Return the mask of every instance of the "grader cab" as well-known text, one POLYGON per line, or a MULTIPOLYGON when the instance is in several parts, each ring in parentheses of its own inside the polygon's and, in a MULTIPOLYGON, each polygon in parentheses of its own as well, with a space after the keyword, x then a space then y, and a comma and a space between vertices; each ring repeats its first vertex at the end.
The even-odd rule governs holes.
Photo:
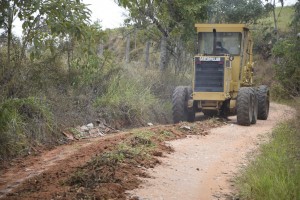
POLYGON ((175 88, 172 101, 173 105, 173 120, 175 124, 181 121, 194 121, 196 112, 202 112, 207 116, 220 115, 226 117, 230 115, 237 115, 237 123, 241 125, 246 125, 255 124, 257 119, 267 120, 269 111, 269 90, 267 86, 263 85, 256 87, 253 86, 253 56, 252 52, 253 42, 251 38, 250 32, 246 25, 242 24, 196 24, 198 38, 197 45, 198 54, 194 58, 194 69, 192 86, 179 86, 175 88))

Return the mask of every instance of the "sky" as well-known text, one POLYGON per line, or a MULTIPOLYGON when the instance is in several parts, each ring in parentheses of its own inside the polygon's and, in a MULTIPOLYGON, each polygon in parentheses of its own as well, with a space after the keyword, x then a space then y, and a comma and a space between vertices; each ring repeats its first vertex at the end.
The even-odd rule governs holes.
MULTIPOLYGON (((118 6, 114 1, 115 0, 83 0, 82 2, 86 4, 89 4, 88 7, 91 11, 91 20, 93 21, 100 20, 100 23, 103 28, 103 29, 112 28, 116 28, 122 26, 126 14, 126 10, 118 6)), ((21 28, 21 22, 17 20, 14 22, 14 26, 13 33, 19 36, 21 36, 22 31, 21 28)), ((285 0, 285 5, 291 5, 295 4, 297 0, 285 0)), ((0 34, 3 30, 0 29, 0 34)), ((280 5, 279 3, 278 6, 280 5)))
POLYGON ((91 4, 87 7, 92 11, 92 21, 96 21, 98 18, 101 22, 101 24, 104 29, 109 28, 116 28, 122 26, 126 14, 126 10, 118 6, 114 1, 115 0, 83 0, 83 3, 87 4, 91 4))

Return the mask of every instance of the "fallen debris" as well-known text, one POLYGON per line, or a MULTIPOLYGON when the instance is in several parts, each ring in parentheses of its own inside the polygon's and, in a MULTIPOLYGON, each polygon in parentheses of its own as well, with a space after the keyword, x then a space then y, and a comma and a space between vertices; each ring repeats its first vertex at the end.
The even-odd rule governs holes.
POLYGON ((191 130, 191 127, 189 126, 181 126, 180 129, 183 129, 189 131, 191 130))
POLYGON ((89 123, 85 125, 74 127, 76 128, 69 128, 65 130, 62 131, 62 132, 66 137, 69 140, 76 140, 89 138, 100 137, 104 136, 106 134, 110 133, 114 133, 119 132, 119 131, 108 125, 104 122, 102 122, 98 120, 97 122, 96 120, 97 125, 96 126, 92 123, 89 123))

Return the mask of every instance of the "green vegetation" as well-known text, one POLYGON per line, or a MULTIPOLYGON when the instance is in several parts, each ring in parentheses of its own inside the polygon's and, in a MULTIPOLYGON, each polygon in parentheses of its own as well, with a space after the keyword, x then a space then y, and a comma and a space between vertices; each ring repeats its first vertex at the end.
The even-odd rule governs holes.
POLYGON ((25 154, 30 153, 35 146, 42 143, 49 145, 55 142, 58 137, 56 127, 54 126, 53 117, 51 113, 47 107, 46 108, 46 103, 41 100, 31 97, 20 99, 11 99, 7 100, 0 104, 0 160, 4 160, 12 156, 20 154, 25 154))
MULTIPOLYGON (((286 6, 282 7, 277 7, 275 8, 275 12, 278 17, 278 26, 279 30, 283 32, 287 32, 290 30, 291 20, 293 16, 295 9, 293 6, 286 6)), ((273 13, 270 12, 267 16, 267 17, 262 18, 259 20, 258 21, 259 24, 263 26, 268 25, 274 24, 274 22, 273 13)))
POLYGON ((300 148, 300 132, 299 125, 300 120, 299 116, 294 122, 287 122, 280 125, 272 132, 272 139, 269 143, 262 146, 260 155, 248 166, 242 176, 238 178, 238 187, 242 199, 254 199, 258 200, 271 199, 277 200, 286 199, 298 199, 300 195, 300 162, 299 158, 300 148))
POLYGON ((145 159, 150 158, 150 154, 149 153, 155 149, 156 145, 156 144, 153 140, 154 136, 155 138, 155 133, 147 131, 143 131, 141 132, 137 132, 135 133, 124 142, 118 145, 117 150, 117 152, 121 154, 124 158, 139 159, 145 159))
MULTIPOLYGON (((63 136, 59 131, 66 128, 93 122, 100 118, 105 120, 113 126, 120 128, 126 126, 139 126, 148 122, 157 122, 166 123, 170 121, 170 98, 173 88, 179 84, 188 85, 189 63, 184 63, 174 74, 173 66, 161 73, 158 69, 159 51, 158 45, 159 39, 154 37, 156 30, 152 30, 152 43, 149 47, 149 65, 146 71, 144 64, 144 51, 147 31, 142 29, 134 29, 130 26, 112 30, 103 31, 99 22, 89 23, 90 11, 78 0, 65 0, 57 1, 51 0, 49 1, 5 1, 0 10, 0 28, 6 30, 0 36, 0 107, 3 111, 1 115, 0 132, 0 160, 5 161, 20 154, 24 155, 30 153, 36 146, 55 145, 63 141, 63 136), (22 19, 23 36, 19 38, 12 34, 12 21, 16 18, 22 19), (130 63, 124 62, 125 46, 125 37, 135 31, 134 40, 130 40, 130 63), (19 104, 25 107, 25 111, 19 108, 19 104)), ((173 59, 169 58, 170 63, 175 63, 173 59)))
POLYGON ((299 66, 300 60, 299 52, 300 40, 295 37, 290 37, 288 38, 280 41, 276 43, 276 44, 273 48, 273 54, 277 57, 281 59, 275 66, 276 77, 280 84, 282 85, 286 92, 283 92, 289 94, 293 96, 297 96, 299 94, 300 88, 300 70, 299 66))
POLYGON ((144 71, 143 69, 139 68, 128 67, 128 68, 123 69, 121 73, 111 81, 106 93, 96 99, 94 106, 102 111, 100 115, 106 119, 111 119, 111 122, 116 121, 122 121, 129 124, 144 124, 155 119, 155 121, 168 122, 171 115, 171 107, 169 99, 172 90, 174 86, 180 83, 184 83, 186 78, 179 77, 169 72, 161 74, 159 71, 151 70, 144 71))

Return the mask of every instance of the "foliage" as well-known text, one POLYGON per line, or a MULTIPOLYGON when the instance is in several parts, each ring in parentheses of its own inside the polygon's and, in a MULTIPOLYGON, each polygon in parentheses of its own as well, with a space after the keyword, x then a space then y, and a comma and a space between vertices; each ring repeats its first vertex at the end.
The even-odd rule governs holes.
POLYGON ((272 54, 272 49, 275 43, 277 42, 278 38, 283 38, 287 37, 291 27, 290 27, 292 20, 294 9, 292 6, 285 6, 287 7, 278 8, 280 7, 275 8, 275 12, 279 14, 277 18, 276 19, 278 31, 274 31, 274 18, 272 13, 269 13, 266 17, 259 19, 257 24, 252 25, 251 28, 255 30, 253 31, 252 32, 254 41, 254 52, 257 54, 262 55, 262 56, 266 61, 272 57, 273 53, 272 54))
POLYGON ((266 9, 265 9, 261 0, 254 0, 250 1, 246 0, 215 0, 211 6, 209 8, 210 21, 214 21, 217 23, 255 23, 255 22, 266 14, 266 9))
POLYGON ((295 96, 299 95, 300 89, 300 70, 299 66, 300 60, 299 54, 300 48, 300 40, 295 37, 290 37, 292 38, 285 39, 277 42, 273 49, 273 52, 276 57, 278 57, 278 61, 275 67, 276 72, 276 76, 278 80, 282 85, 289 93, 290 95, 295 96))
POLYGON ((53 117, 51 113, 45 105, 45 102, 35 98, 30 97, 23 99, 9 99, 0 104, 0 160, 3 160, 20 153, 23 152, 23 154, 30 152, 30 148, 40 143, 46 144, 50 144, 55 142, 58 137, 55 133, 56 129, 53 121, 53 117))
POLYGON ((274 82, 271 86, 271 92, 272 96, 271 97, 273 101, 279 102, 283 102, 290 99, 289 92, 286 88, 283 87, 281 83, 277 81, 278 82, 274 82))
POLYGON ((98 98, 95 105, 106 110, 102 113, 110 116, 111 117, 104 116, 105 118, 109 118, 122 121, 129 124, 138 123, 144 123, 140 120, 145 120, 147 115, 149 115, 149 111, 159 103, 158 99, 152 94, 150 88, 144 84, 143 80, 136 77, 132 76, 124 70, 122 75, 120 75, 113 80, 110 84, 107 92, 98 98))
MULTIPOLYGON (((277 13, 277 18, 276 16, 278 27, 279 35, 281 36, 280 32, 281 33, 284 32, 288 32, 290 29, 290 27, 295 10, 293 6, 286 6, 282 7, 276 7, 275 9, 275 13, 277 13)), ((256 28, 260 28, 262 26, 268 26, 273 29, 270 31, 273 32, 274 30, 274 17, 272 11, 268 12, 266 16, 258 20, 258 24, 256 25, 260 25, 256 28)))
POLYGON ((125 66, 118 76, 111 80, 110 84, 106 93, 98 97, 95 103, 96 108, 101 110, 100 116, 113 122, 120 123, 124 125, 137 125, 144 124, 148 122, 152 122, 165 123, 170 121, 171 117, 171 96, 176 85, 186 85, 190 84, 190 80, 187 75, 177 76, 168 70, 163 73, 156 70, 148 70, 146 71, 137 64, 138 65, 125 66))
POLYGON ((181 58, 180 53, 184 50, 191 52, 193 45, 189 46, 186 44, 190 44, 190 40, 194 37, 194 23, 206 20, 206 8, 209 1, 207 0, 190 0, 188 3, 184 0, 156 0, 152 1, 144 0, 139 1, 129 0, 116 0, 119 4, 121 6, 129 10, 130 15, 126 23, 133 23, 134 26, 146 30, 151 39, 161 43, 160 66, 161 71, 164 71, 167 67, 171 56, 178 62, 181 58), (157 40, 157 36, 159 36, 159 40, 157 40))
POLYGON ((292 25, 296 28, 294 29, 299 30, 300 28, 300 0, 298 0, 294 6, 295 10, 294 17, 293 15, 292 25))
POLYGON ((140 24, 146 23, 145 25, 151 23, 155 25, 158 29, 165 37, 169 37, 172 31, 176 32, 180 30, 183 31, 187 31, 191 32, 194 29, 188 29, 194 26, 195 21, 204 19, 206 15, 205 9, 208 2, 207 0, 193 0, 188 3, 184 0, 177 0, 173 1, 169 0, 160 1, 158 0, 150 1, 144 0, 140 1, 126 0, 116 0, 120 5, 129 10, 130 14, 130 20, 140 24))
POLYGON ((273 45, 276 41, 275 35, 274 35, 273 31, 273 27, 269 24, 263 24, 265 25, 260 25, 260 28, 257 30, 253 32, 253 37, 255 41, 253 46, 254 50, 255 53, 258 54, 262 55, 263 59, 267 60, 268 59, 272 56, 272 49, 273 45))
POLYGON ((90 11, 86 7, 85 5, 76 0, 32 0, 28 1, 18 0, 10 0, 1 2, 0 28, 1 26, 7 34, 7 64, 9 70, 11 66, 11 53, 13 21, 17 18, 22 21, 22 27, 24 36, 22 41, 22 45, 19 58, 15 63, 15 67, 18 66, 25 57, 25 51, 28 45, 29 44, 33 45, 31 52, 31 58, 37 57, 41 55, 41 46, 49 48, 53 53, 53 48, 57 43, 59 38, 66 38, 71 37, 80 38, 85 34, 84 31, 88 23, 90 11))
POLYGON ((243 175, 238 178, 238 185, 242 200, 243 199, 255 199, 259 200, 268 199, 297 199, 300 195, 299 187, 300 189, 300 164, 298 156, 300 151, 299 140, 299 117, 296 122, 290 122, 279 125, 273 132, 273 138, 269 144, 266 144, 261 147, 261 153, 250 166, 248 166, 243 175))

